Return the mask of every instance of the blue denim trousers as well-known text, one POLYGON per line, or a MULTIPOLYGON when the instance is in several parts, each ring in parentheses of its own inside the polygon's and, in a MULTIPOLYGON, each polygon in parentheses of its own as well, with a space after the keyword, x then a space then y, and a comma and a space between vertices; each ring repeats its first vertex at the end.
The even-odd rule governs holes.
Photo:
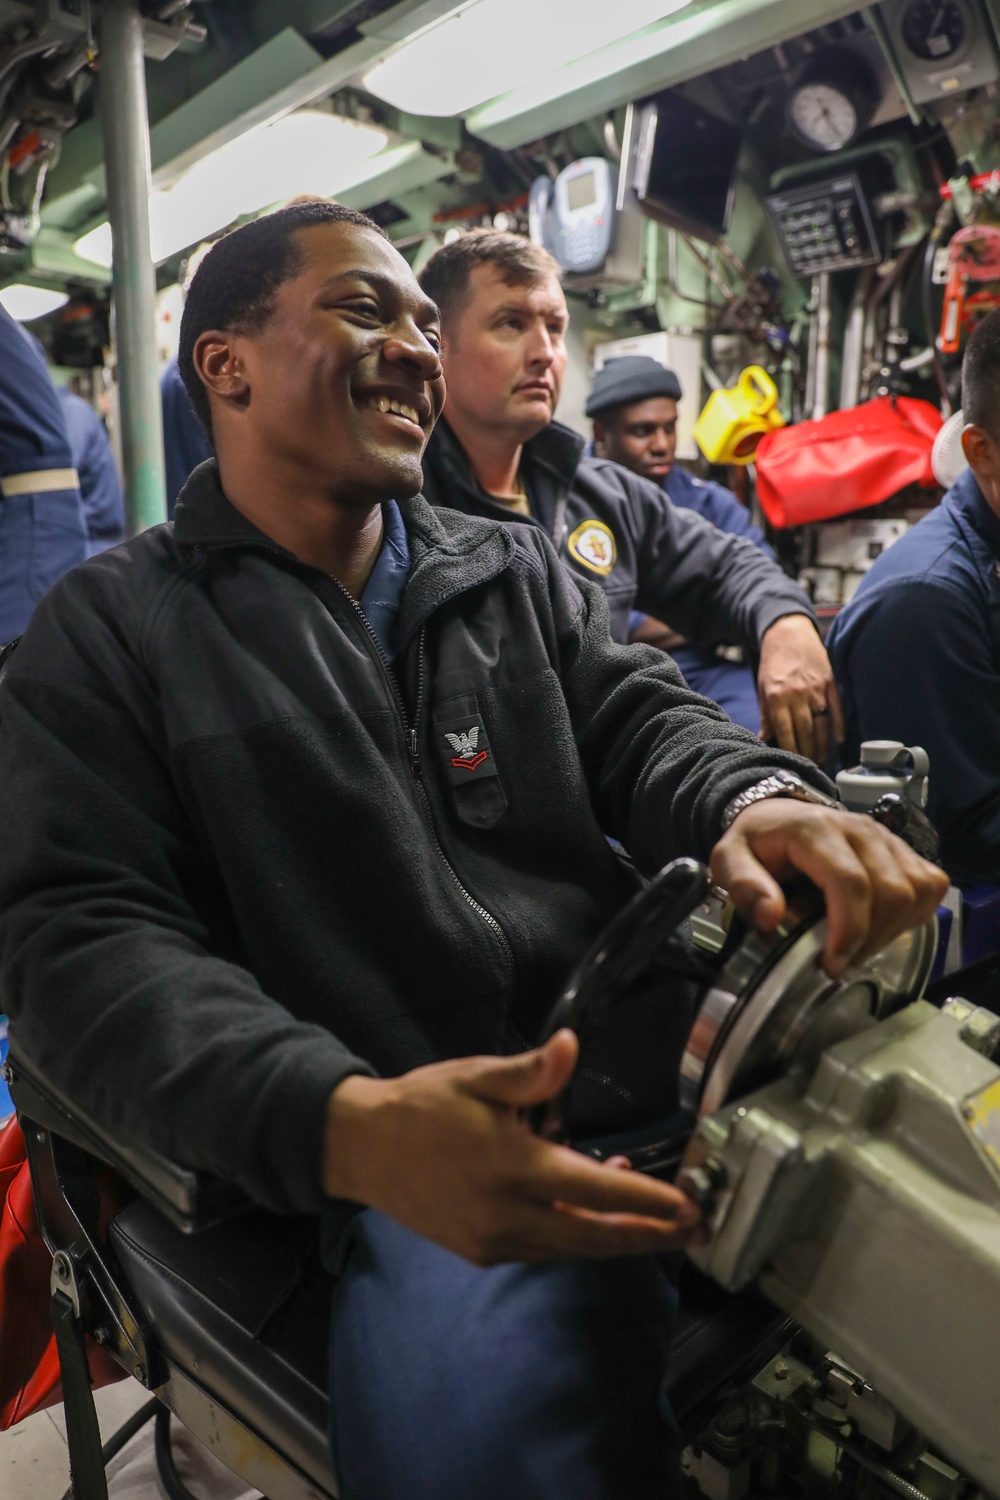
POLYGON ((331 1449, 344 1500, 664 1500, 678 1492, 678 1442, 661 1390, 676 1306, 675 1291, 655 1260, 642 1258, 477 1268, 370 1209, 354 1219, 341 1246, 330 1346, 331 1449))

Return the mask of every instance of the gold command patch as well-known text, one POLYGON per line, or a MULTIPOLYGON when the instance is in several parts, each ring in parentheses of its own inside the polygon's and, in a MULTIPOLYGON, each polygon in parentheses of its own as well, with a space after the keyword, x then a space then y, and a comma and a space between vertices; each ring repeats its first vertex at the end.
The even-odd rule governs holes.
POLYGON ((610 529, 598 520, 590 519, 577 527, 568 540, 568 549, 571 556, 590 570, 602 576, 609 574, 614 566, 617 558, 615 539, 610 529))

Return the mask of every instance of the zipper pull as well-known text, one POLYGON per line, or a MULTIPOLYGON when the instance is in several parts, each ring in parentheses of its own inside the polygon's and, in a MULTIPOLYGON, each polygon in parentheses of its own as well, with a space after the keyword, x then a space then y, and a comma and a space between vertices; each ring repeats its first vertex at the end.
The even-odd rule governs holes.
POLYGON ((417 730, 414 728, 409 731, 409 750, 412 773, 416 776, 422 775, 420 756, 418 744, 417 730))

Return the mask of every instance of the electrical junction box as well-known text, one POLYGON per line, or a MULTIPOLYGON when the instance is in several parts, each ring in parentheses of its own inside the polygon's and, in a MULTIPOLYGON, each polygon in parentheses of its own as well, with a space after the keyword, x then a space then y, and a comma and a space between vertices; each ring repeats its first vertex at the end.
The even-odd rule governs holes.
POLYGON ((879 8, 889 33, 893 50, 915 104, 928 103, 995 82, 1000 76, 1000 67, 991 26, 980 0, 884 0, 879 8))
POLYGON ((822 524, 817 527, 815 563, 819 568, 838 568, 845 571, 865 573, 877 557, 910 529, 908 521, 900 519, 850 520, 822 524))
POLYGON ((699 458, 699 451, 694 439, 694 426, 701 409, 702 347, 701 337, 693 334, 663 331, 599 344, 593 355, 595 373, 610 359, 638 354, 652 358, 676 373, 683 393, 678 405, 678 421, 676 459, 685 461, 699 458))

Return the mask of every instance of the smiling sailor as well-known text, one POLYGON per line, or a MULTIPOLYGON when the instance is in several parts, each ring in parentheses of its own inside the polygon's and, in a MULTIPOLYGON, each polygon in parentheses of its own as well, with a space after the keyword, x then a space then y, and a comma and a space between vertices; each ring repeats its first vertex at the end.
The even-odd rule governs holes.
POLYGON ((24 632, 37 601, 54 582, 87 556, 85 520, 65 422, 51 377, 16 321, 0 306, 0 643, 9 641, 24 632))
POLYGON ((675 507, 657 485, 605 459, 584 457, 584 438, 553 420, 565 371, 568 313, 556 262, 545 250, 514 234, 486 231, 470 233, 439 249, 428 262, 419 281, 441 309, 447 404, 424 457, 424 495, 433 503, 492 518, 541 525, 573 572, 600 584, 607 596, 612 638, 625 643, 633 610, 655 615, 692 642, 733 642, 759 656, 758 688, 779 745, 825 761, 830 713, 839 711, 832 674, 806 594, 751 539, 726 533, 693 510, 675 507))

